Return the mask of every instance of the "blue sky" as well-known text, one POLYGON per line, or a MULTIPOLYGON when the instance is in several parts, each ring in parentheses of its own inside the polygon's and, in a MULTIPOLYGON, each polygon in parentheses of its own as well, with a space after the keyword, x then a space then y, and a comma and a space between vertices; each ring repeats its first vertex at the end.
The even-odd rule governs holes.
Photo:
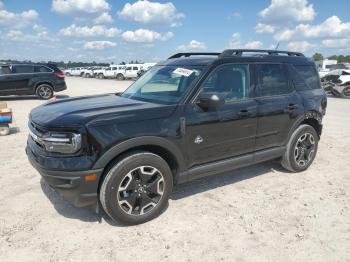
POLYGON ((32 1, 14 0, 0 0, 0 59, 30 59, 36 61, 46 60, 116 62, 133 60, 156 61, 163 59, 176 52, 183 51, 220 51, 226 48, 273 48, 279 42, 279 49, 300 51, 310 55, 317 51, 326 55, 350 53, 350 0, 263 0, 257 1, 249 0, 241 1, 235 0, 165 1, 79 0, 36 0, 32 1))

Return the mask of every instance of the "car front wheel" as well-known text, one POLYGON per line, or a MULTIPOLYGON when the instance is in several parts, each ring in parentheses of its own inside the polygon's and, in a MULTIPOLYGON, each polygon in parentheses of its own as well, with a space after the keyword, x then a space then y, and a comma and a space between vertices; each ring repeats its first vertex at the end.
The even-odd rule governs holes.
POLYGON ((100 201, 105 212, 115 221, 123 224, 134 225, 146 222, 158 216, 166 208, 173 186, 172 173, 166 161, 159 156, 148 152, 140 152, 127 156, 113 166, 108 172, 101 186, 100 193, 100 201))

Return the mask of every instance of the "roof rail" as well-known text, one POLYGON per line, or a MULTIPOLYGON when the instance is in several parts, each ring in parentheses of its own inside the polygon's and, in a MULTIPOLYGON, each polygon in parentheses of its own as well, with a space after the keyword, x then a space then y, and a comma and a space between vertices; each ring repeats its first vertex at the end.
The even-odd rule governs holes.
POLYGON ((168 58, 169 59, 171 59, 183 57, 198 56, 218 56, 222 53, 214 52, 185 52, 183 53, 179 53, 175 54, 168 58))
POLYGON ((242 56, 243 53, 267 53, 267 55, 273 55, 286 54, 289 56, 291 56, 304 57, 303 53, 286 51, 274 50, 270 50, 252 49, 226 49, 228 50, 224 50, 220 55, 220 57, 237 56, 242 56))

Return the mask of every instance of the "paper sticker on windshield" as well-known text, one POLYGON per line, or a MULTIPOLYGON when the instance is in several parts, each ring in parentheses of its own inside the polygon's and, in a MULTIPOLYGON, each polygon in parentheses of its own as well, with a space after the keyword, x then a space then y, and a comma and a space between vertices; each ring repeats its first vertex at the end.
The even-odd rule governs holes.
POLYGON ((195 71, 184 68, 177 68, 177 69, 173 71, 173 73, 181 75, 187 77, 191 75, 191 74, 195 71))

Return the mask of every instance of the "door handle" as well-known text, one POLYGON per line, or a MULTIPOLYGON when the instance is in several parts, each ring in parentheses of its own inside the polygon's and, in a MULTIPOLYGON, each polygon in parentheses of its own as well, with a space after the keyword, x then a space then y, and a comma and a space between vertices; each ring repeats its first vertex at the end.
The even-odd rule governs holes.
POLYGON ((289 104, 287 108, 290 112, 291 111, 294 110, 298 108, 298 105, 296 104, 289 104))
POLYGON ((249 110, 245 109, 243 109, 239 111, 238 115, 241 116, 246 116, 250 114, 249 110))

